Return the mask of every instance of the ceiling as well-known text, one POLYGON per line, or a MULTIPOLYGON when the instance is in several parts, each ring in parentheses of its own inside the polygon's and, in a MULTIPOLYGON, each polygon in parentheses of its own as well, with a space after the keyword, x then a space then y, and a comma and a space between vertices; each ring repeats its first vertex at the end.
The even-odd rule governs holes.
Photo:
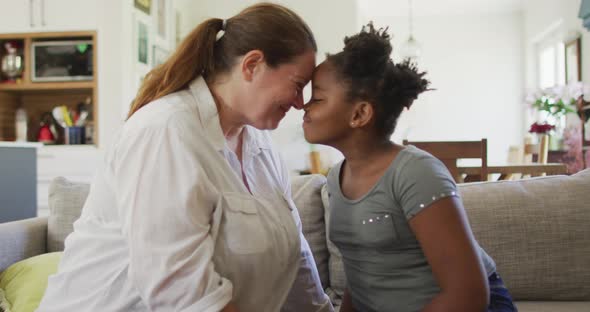
MULTIPOLYGON (((522 10, 524 0, 413 0, 413 10, 414 16, 456 15, 479 14, 493 14, 515 12, 522 10)), ((409 8, 408 0, 358 0, 359 9, 366 14, 372 16, 408 16, 409 8)))

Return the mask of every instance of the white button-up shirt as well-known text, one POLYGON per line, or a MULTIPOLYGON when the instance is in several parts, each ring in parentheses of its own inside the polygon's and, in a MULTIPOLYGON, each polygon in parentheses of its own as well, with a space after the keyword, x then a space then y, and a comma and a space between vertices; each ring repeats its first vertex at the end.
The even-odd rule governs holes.
POLYGON ((219 311, 232 301, 240 311, 333 311, 330 301, 323 291, 309 246, 301 233, 300 218, 292 200, 288 172, 277 152, 272 147, 268 133, 248 126, 244 127, 242 167, 235 154, 227 147, 220 125, 217 109, 206 83, 198 77, 188 88, 155 101, 136 112, 125 124, 114 144, 105 155, 104 164, 95 177, 81 216, 74 224, 74 231, 66 240, 64 254, 57 273, 49 278, 47 290, 38 311, 219 311), (242 178, 242 168, 250 189, 245 188, 242 178))

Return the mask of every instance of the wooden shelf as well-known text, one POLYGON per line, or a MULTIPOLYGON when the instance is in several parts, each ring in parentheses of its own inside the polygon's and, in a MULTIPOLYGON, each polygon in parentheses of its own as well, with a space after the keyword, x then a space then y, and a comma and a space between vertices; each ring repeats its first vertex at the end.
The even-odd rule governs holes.
POLYGON ((27 83, 16 84, 6 83, 0 83, 0 91, 19 91, 54 90, 89 89, 89 90, 94 88, 94 81, 81 81, 79 82, 49 82, 27 83))
POLYGON ((22 46, 22 54, 24 65, 24 70, 18 83, 0 83, 0 139, 10 140, 15 138, 15 116, 17 108, 21 107, 27 112, 28 120, 29 140, 35 140, 41 123, 41 117, 45 114, 52 111, 55 107, 63 105, 70 109, 75 110, 80 103, 87 103, 89 98, 92 106, 88 108, 92 115, 88 121, 93 133, 92 144, 86 146, 91 146, 98 143, 99 124, 97 103, 98 103, 97 48, 97 36, 95 31, 74 31, 72 32, 50 32, 34 33, 0 34, 0 41, 10 40, 20 42, 22 46), (31 56, 32 46, 36 42, 54 40, 60 41, 67 40, 91 40, 94 51, 93 56, 93 79, 89 81, 62 81, 32 82, 30 77, 33 66, 31 56))

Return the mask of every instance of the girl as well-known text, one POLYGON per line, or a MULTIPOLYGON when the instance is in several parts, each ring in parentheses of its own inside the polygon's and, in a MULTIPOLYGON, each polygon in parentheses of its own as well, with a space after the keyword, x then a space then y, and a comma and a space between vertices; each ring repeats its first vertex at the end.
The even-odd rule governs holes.
POLYGON ((495 270, 495 264, 474 239, 453 179, 444 165, 431 155, 412 146, 399 146, 389 140, 403 108, 409 108, 418 95, 428 89, 429 81, 408 61, 396 64, 390 59, 392 47, 386 30, 375 30, 372 24, 368 24, 360 33, 346 39, 343 51, 329 56, 314 72, 312 86, 312 98, 306 106, 303 127, 308 142, 329 145, 341 151, 346 158, 330 171, 328 179, 331 213, 329 236, 342 253, 348 285, 343 300, 341 311, 516 311, 509 294, 495 270))

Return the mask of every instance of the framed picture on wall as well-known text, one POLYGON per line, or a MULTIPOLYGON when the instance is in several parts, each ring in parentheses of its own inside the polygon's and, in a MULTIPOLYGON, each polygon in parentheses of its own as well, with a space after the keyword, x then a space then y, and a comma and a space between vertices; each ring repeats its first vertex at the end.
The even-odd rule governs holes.
POLYGON ((137 51, 136 54, 137 62, 143 64, 148 65, 148 56, 149 52, 148 48, 149 44, 149 31, 148 24, 138 19, 136 22, 136 36, 135 38, 137 51))
POLYGON ((581 38, 576 39, 572 40, 565 43, 565 62, 566 80, 566 84, 581 81, 581 38))
POLYGON ((151 11, 151 0, 134 0, 134 6, 141 11, 149 15, 150 15, 151 11))
POLYGON ((167 49, 170 48, 174 40, 174 29, 175 23, 174 19, 175 15, 172 0, 154 0, 154 10, 152 10, 153 21, 155 37, 155 41, 159 46, 167 49))

